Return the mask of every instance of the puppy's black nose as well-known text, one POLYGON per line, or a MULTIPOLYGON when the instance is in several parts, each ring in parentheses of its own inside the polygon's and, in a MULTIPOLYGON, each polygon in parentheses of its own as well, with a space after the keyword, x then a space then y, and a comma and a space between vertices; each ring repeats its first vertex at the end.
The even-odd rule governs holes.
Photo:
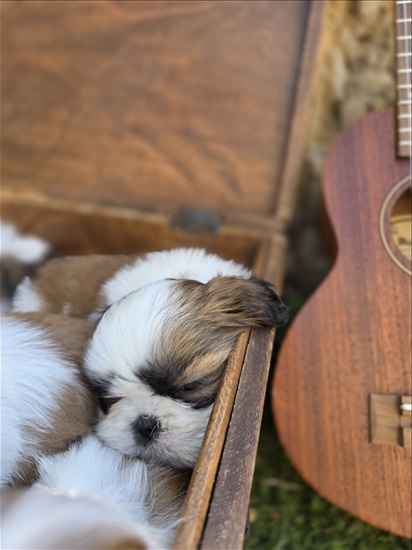
POLYGON ((157 434, 160 429, 160 424, 157 418, 150 416, 144 415, 137 418, 133 424, 132 428, 134 433, 135 440, 139 443, 143 443, 147 444, 155 438, 157 434))

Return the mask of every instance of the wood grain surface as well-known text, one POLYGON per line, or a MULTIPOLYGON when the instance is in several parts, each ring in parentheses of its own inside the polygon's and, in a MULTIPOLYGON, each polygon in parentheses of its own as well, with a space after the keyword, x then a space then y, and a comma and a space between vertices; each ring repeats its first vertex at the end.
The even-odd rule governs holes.
POLYGON ((297 81, 310 1, 285 2, 143 1, 136 2, 108 1, 98 2, 85 0, 81 2, 1 1, 2 45, 2 185, 22 195, 33 188, 49 197, 136 208, 161 203, 269 215, 274 213, 297 81))
POLYGON ((17 224, 20 230, 26 233, 33 233, 47 240, 61 253, 71 255, 97 253, 118 254, 143 253, 151 251, 179 247, 202 247, 227 259, 232 259, 251 266, 262 239, 262 229, 228 223, 221 226, 216 233, 203 233, 189 232, 171 227, 172 213, 168 211, 157 211, 147 212, 131 209, 111 207, 101 207, 90 203, 55 200, 22 200, 19 196, 8 197, 2 189, 2 201, 1 214, 3 219, 17 224))
POLYGON ((248 523, 250 497, 266 387, 274 336, 274 329, 254 331, 248 347, 230 423, 208 515, 206 521, 200 547, 207 549, 239 549, 243 547, 248 523))
POLYGON ((277 363, 272 394, 275 419, 282 444, 293 463, 305 479, 322 495, 345 510, 378 527, 405 536, 411 536, 411 450, 400 446, 378 445, 370 442, 369 394, 411 395, 411 277, 397 265, 384 248, 379 229, 380 209, 392 186, 409 174, 409 162, 395 160, 394 112, 386 111, 369 115, 348 128, 337 140, 329 155, 324 176, 324 192, 329 214, 336 232, 339 250, 337 260, 329 276, 303 308, 288 332, 277 363))
MULTIPOLYGON (((2 172, 2 217, 15 222, 21 230, 45 237, 63 254, 134 253, 178 246, 197 246, 254 267, 254 272, 281 287, 285 262, 286 239, 283 233, 291 219, 310 114, 310 91, 323 2, 309 0, 244 2, 186 1, 129 2, 85 0, 81 2, 5 1, 0 3, 2 22, 2 172), (194 233, 174 225, 180 205, 220 211, 221 222, 215 233, 194 233)), ((203 535, 208 547, 225 544, 243 545, 264 398, 274 331, 252 331, 246 350, 241 339, 218 398, 176 543, 182 549, 199 545, 207 513, 207 527, 203 535), (226 519, 221 515, 228 501, 226 519)))
MULTIPOLYGON (((203 533, 199 544, 200 548, 238 549, 243 547, 248 526, 250 498, 262 415, 269 371, 275 331, 268 330, 252 330, 249 340, 223 449, 203 533)), ((261 251, 256 256, 254 267, 254 274, 271 281, 280 292, 282 287, 285 266, 286 248, 286 237, 282 234, 275 234, 262 243, 261 251)))
POLYGON ((183 521, 179 526, 173 548, 181 550, 196 549, 202 534, 218 469, 222 451, 236 393, 240 375, 250 334, 250 330, 241 335, 228 363, 211 416, 202 447, 191 481, 183 513, 183 521))

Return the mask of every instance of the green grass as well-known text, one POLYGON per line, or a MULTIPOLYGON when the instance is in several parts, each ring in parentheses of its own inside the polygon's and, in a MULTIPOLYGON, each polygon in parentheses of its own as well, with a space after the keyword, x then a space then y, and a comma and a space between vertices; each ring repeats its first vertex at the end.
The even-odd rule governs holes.
POLYGON ((258 454, 251 503, 251 520, 249 536, 245 547, 250 550, 357 550, 411 550, 411 541, 379 530, 344 512, 321 497, 308 486, 293 468, 281 449, 267 410, 266 410, 258 454))

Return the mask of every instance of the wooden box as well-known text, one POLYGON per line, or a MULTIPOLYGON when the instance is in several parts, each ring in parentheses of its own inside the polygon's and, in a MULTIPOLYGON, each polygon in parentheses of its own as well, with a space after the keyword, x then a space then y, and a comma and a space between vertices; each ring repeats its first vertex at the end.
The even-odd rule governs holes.
MULTIPOLYGON (((198 246, 253 267, 255 273, 281 287, 285 263, 286 241, 285 232, 291 219, 310 115, 311 84, 321 23, 322 1, 134 1, 75 2, 2 1, 2 171, 1 178, 2 218, 14 222, 20 229, 44 237, 65 254, 108 253, 135 253, 181 246, 198 246)), ((188 494, 184 516, 175 541, 175 548, 242 548, 247 523, 249 499, 274 332, 265 329, 242 335, 226 371, 188 494)))

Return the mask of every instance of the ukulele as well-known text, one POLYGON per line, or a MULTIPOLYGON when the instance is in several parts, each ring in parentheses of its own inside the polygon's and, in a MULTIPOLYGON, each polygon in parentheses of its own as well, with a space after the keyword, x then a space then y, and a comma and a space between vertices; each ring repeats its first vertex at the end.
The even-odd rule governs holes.
POLYGON ((411 0, 396 2, 397 84, 397 115, 391 110, 369 114, 348 127, 336 140, 327 158, 324 174, 323 188, 326 206, 336 234, 338 253, 331 272, 305 305, 290 328, 280 351, 273 382, 272 405, 280 441, 293 464, 307 482, 324 497, 348 512, 375 526, 411 538, 411 473, 412 463, 411 440, 411 186, 410 163, 411 138, 411 0))

